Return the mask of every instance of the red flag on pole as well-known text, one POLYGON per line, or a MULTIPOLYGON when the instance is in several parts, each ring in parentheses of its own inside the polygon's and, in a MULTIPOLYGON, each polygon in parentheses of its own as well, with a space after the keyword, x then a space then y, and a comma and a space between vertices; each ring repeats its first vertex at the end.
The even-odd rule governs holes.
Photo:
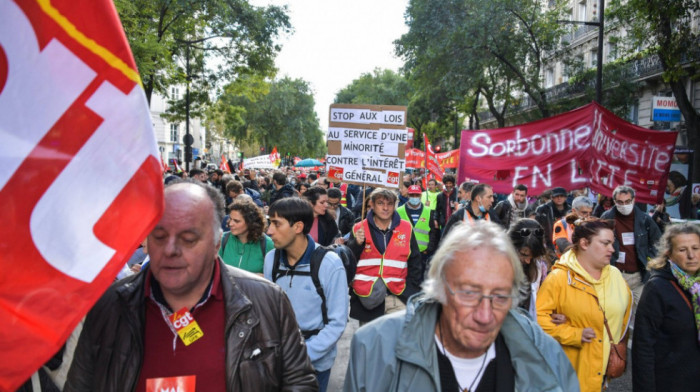
POLYGON ((162 168, 162 172, 164 173, 168 171, 169 169, 168 165, 165 162, 161 153, 160 158, 162 168))
POLYGON ((109 286, 134 250, 159 219, 163 206, 161 165, 145 94, 112 0, 50 1, 0 0, 0 133, 4 136, 0 148, 0 204, 4 209, 0 234, 2 282, 0 286, 0 318, 5 328, 0 337, 0 390, 13 391, 24 382, 59 349, 80 320, 109 286))
POLYGON ((280 155, 277 150, 277 147, 275 146, 272 151, 270 155, 270 159, 272 163, 273 163, 275 167, 279 167, 281 162, 280 155))
POLYGON ((231 171, 229 167, 228 162, 223 154, 222 154, 221 158, 220 169, 221 170, 228 173, 231 173, 231 171))
POLYGON ((429 173, 433 174, 438 181, 442 181, 443 170, 441 169, 436 156, 434 152, 426 134, 424 134, 424 141, 426 153, 426 163, 427 169, 429 173))

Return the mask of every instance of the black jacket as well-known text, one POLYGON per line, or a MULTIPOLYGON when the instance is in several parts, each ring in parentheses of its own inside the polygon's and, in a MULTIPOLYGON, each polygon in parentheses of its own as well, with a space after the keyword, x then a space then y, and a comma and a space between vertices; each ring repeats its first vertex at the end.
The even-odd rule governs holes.
POLYGON ((340 233, 335 221, 329 214, 318 215, 318 243, 323 246, 327 246, 332 244, 333 240, 340 235, 340 233))
MULTIPOLYGON (((407 261, 408 270, 406 280, 406 286, 403 293, 397 297, 405 304, 410 296, 420 291, 420 286, 423 278, 422 274, 423 268, 421 254, 416 241, 415 237, 411 231, 410 248, 410 254, 407 261)), ((399 214, 395 212, 389 230, 383 231, 376 227, 374 223, 372 211, 370 210, 367 215, 368 224, 370 228, 371 233, 365 233, 365 237, 372 235, 373 243, 377 246, 377 250, 383 254, 385 250, 383 237, 387 237, 387 244, 393 235, 393 228, 399 224, 400 220, 399 214)), ((351 305, 350 317, 362 321, 370 321, 382 316, 385 310, 385 305, 383 304, 371 310, 364 307, 351 289, 351 296, 350 307, 351 305)), ((358 244, 352 231, 347 245, 355 256, 356 260, 360 260, 361 253, 364 249, 364 244, 358 244)))
POLYGON ((339 205, 339 214, 340 214, 338 222, 338 228, 340 232, 343 236, 350 232, 352 228, 355 218, 354 214, 347 208, 339 205))
POLYGON ((288 197, 292 197, 297 194, 294 188, 291 184, 287 183, 278 190, 273 187, 270 194, 270 206, 276 201, 283 198, 288 197))
MULTIPOLYGON (((637 254, 637 260, 643 281, 647 280, 649 276, 647 272, 646 267, 648 260, 656 256, 656 246, 661 236, 661 232, 656 224, 649 215, 645 213, 639 208, 635 206, 633 210, 634 216, 634 232, 635 250, 637 254)), ((616 265, 619 254, 620 245, 616 237, 613 245, 615 250, 610 261, 612 265, 616 265)), ((614 207, 602 214, 601 219, 605 219, 614 220, 617 215, 617 208, 614 207)))
POLYGON ((537 206, 535 219, 542 225, 545 232, 545 243, 549 249, 554 250, 553 237, 553 226, 556 221, 566 216, 571 211, 571 206, 565 202, 563 212, 557 210, 552 200, 538 207, 537 206))
MULTIPOLYGON (((435 213, 435 217, 437 221, 440 229, 444 227, 449 216, 446 214, 447 210, 447 202, 457 202, 457 189, 453 189, 453 190, 449 197, 449 201, 447 196, 444 191, 437 195, 435 213)), ((454 214, 456 210, 452 208, 452 214, 454 214)))
POLYGON ((671 272, 670 265, 658 270, 652 270, 650 279, 645 285, 636 313, 635 318, 632 352, 632 372, 633 388, 634 392, 671 391, 699 391, 698 378, 700 374, 700 349, 694 315, 686 300, 692 305, 692 300, 689 294, 678 285, 686 299, 675 289, 672 283, 676 281, 671 272))
MULTIPOLYGON (((468 213, 476 220, 474 213, 472 212, 471 203, 468 203, 465 207, 458 210, 449 218, 443 230, 442 234, 442 238, 444 238, 454 225, 462 222, 465 217, 465 213, 468 213)), ((501 225, 501 223, 497 215, 493 209, 488 210, 489 220, 494 223, 501 225)))
MULTIPOLYGON (((258 391, 267 390, 316 391, 318 386, 292 307, 286 295, 277 285, 244 271, 226 265, 217 258, 221 272, 221 283, 225 299, 226 327, 226 379, 227 391, 258 391), (263 349, 256 359, 249 359, 254 349, 263 349)), ((64 391, 131 391, 135 389, 139 376, 144 353, 145 305, 144 282, 149 268, 145 267, 140 273, 114 283, 101 298, 87 315, 65 386, 64 391)))

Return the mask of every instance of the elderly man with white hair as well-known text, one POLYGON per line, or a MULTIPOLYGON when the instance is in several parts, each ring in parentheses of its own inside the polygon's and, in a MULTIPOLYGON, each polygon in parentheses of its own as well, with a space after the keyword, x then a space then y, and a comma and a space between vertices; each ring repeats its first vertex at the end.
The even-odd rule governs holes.
POLYGON ((423 285, 423 292, 410 298, 405 311, 387 315, 368 324, 358 330, 352 340, 350 361, 344 385, 345 391, 552 391, 579 391, 579 385, 575 372, 559 344, 546 334, 532 321, 516 309, 516 299, 523 272, 518 257, 506 234, 499 225, 489 222, 477 222, 473 225, 459 224, 445 237, 431 263, 428 278, 423 285))

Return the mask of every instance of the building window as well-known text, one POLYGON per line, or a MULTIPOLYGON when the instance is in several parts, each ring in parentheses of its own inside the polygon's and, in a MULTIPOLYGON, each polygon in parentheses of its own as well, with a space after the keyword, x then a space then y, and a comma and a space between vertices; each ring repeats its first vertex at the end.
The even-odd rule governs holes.
POLYGON ((608 61, 612 61, 616 59, 618 54, 617 46, 617 42, 608 41, 607 46, 607 52, 608 50, 607 57, 608 61))
POLYGON ((594 68, 597 67, 597 48, 594 48, 594 49, 590 51, 589 58, 590 56, 590 63, 589 61, 590 67, 590 68, 594 68))
POLYGON ((586 21, 587 19, 587 0, 581 0, 578 6, 578 20, 581 21, 586 21))
POLYGON ((179 98, 179 89, 176 87, 171 87, 170 95, 170 99, 173 100, 178 100, 179 98))
POLYGON ((176 143, 179 141, 179 124, 171 124, 170 127, 170 141, 176 143))
POLYGON ((554 70, 551 68, 547 68, 545 71, 545 88, 549 88, 553 86, 554 84, 554 70))
POLYGON ((628 120, 630 123, 637 124, 638 126, 639 120, 639 102, 637 101, 630 105, 628 115, 628 120))

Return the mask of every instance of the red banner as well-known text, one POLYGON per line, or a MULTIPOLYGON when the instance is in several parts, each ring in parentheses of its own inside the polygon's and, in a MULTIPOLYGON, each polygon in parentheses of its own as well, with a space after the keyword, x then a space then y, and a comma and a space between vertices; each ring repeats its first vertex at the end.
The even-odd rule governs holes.
POLYGON ((405 166, 408 168, 412 168, 416 169, 425 167, 425 152, 418 149, 412 148, 405 151, 405 159, 406 161, 405 166))
POLYGON ((456 150, 446 151, 448 152, 440 153, 436 154, 437 159, 441 168, 444 169, 452 168, 455 169, 458 167, 459 161, 459 151, 457 148, 456 150))
POLYGON ((425 151, 427 158, 427 166, 430 173, 434 175, 437 181, 442 181, 443 170, 440 166, 438 162, 437 158, 428 139, 427 135, 424 134, 425 151))
POLYGON ((528 186, 530 194, 535 195, 557 186, 570 190, 590 186, 594 191, 608 195, 619 185, 628 185, 635 189, 637 202, 658 203, 663 196, 677 133, 664 131, 653 131, 626 122, 596 103, 592 103, 563 114, 534 122, 505 128, 479 131, 462 131, 460 150, 459 182, 469 178, 492 185, 495 192, 510 193, 515 185, 521 183, 528 186))
POLYGON ((22 1, 0 0, 0 131, 4 136, 0 148, 0 205, 4 207, 0 236, 2 282, 0 286, 0 317, 4 328, 0 338, 0 391, 14 391, 58 350, 80 320, 107 288, 141 241, 156 223, 162 211, 162 170, 145 94, 112 0, 54 1, 22 1))

